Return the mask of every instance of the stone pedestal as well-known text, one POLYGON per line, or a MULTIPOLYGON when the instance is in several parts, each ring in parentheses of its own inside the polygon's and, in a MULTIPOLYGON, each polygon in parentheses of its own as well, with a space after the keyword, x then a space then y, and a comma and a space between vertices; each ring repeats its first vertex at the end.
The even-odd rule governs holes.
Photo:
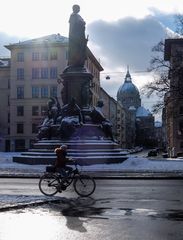
POLYGON ((70 102, 72 98, 74 98, 79 107, 82 109, 91 105, 92 99, 91 85, 92 83, 93 75, 90 73, 84 68, 69 68, 65 70, 64 70, 63 74, 60 75, 63 80, 63 85, 64 85, 61 95, 62 93, 62 100, 64 105, 70 102))

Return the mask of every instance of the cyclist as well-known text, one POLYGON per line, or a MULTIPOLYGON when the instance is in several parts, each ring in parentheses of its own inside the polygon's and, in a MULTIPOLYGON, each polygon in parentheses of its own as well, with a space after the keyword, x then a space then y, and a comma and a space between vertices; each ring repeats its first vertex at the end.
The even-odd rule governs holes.
POLYGON ((66 166, 67 163, 72 161, 68 158, 67 157, 67 145, 61 145, 60 147, 55 149, 54 152, 55 152, 57 157, 54 165, 56 171, 62 173, 60 174, 64 177, 67 177, 72 170, 73 170, 72 167, 66 166))

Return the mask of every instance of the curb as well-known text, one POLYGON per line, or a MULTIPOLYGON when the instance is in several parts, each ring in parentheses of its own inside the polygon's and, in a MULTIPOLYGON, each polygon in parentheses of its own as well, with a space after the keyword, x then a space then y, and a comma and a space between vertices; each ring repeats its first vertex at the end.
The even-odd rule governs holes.
POLYGON ((54 203, 60 202, 60 200, 56 199, 51 200, 51 199, 47 200, 37 200, 25 203, 15 203, 11 205, 3 206, 1 207, 0 205, 0 212, 5 212, 7 211, 20 209, 33 206, 38 206, 52 202, 56 202, 54 203))
MULTIPOLYGON (((86 174, 91 176, 95 179, 101 180, 104 179, 112 179, 116 180, 121 179, 183 179, 183 171, 167 172, 149 172, 145 171, 137 172, 130 171, 132 172, 123 172, 119 171, 121 172, 83 172, 83 174, 86 174)), ((38 179, 44 174, 42 173, 0 173, 0 178, 27 178, 38 179)))

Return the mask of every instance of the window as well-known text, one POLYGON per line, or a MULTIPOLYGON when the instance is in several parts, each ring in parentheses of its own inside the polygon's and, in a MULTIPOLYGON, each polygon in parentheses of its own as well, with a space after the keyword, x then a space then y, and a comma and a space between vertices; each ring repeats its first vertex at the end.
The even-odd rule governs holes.
POLYGON ((41 88, 41 98, 47 98, 48 96, 48 87, 46 86, 42 87, 41 88))
POLYGON ((17 123, 17 134, 23 134, 24 132, 24 124, 22 123, 17 123))
POLYGON ((57 71, 57 67, 51 67, 50 70, 50 79, 57 79, 58 76, 57 71))
POLYGON ((183 135, 183 121, 181 121, 180 120, 179 125, 178 135, 183 135))
POLYGON ((24 80, 24 69, 22 68, 18 68, 17 71, 17 80, 24 80))
POLYGON ((10 89, 10 79, 8 79, 8 89, 10 89))
POLYGON ((179 110, 179 114, 182 115, 183 115, 183 106, 180 106, 179 110))
POLYGON ((17 99, 24 99, 24 87, 22 86, 18 86, 17 89, 17 99))
POLYGON ((8 123, 10 123, 10 113, 8 113, 8 123))
POLYGON ((25 140, 23 139, 16 139, 15 142, 15 151, 24 151, 25 149, 25 140))
POLYGON ((47 114, 47 110, 48 112, 47 106, 41 106, 41 116, 46 116, 47 114))
POLYGON ((50 97, 57 97, 57 86, 51 86, 50 89, 50 97))
POLYGON ((24 53, 23 52, 19 52, 18 54, 17 52, 17 62, 24 62, 24 53))
POLYGON ((34 123, 32 125, 32 133, 36 133, 35 134, 38 132, 38 124, 34 123))
POLYGON ((32 71, 32 79, 39 79, 39 68, 33 68, 32 71))
POLYGON ((32 106, 32 116, 39 116, 39 106, 32 106))
POLYGON ((56 51, 52 51, 50 54, 50 60, 57 60, 57 52, 56 51))
POLYGON ((24 116, 24 106, 17 106, 17 116, 24 116))
POLYGON ((38 61, 39 59, 39 52, 33 52, 32 55, 32 60, 34 61, 38 61))
POLYGON ((39 87, 37 86, 32 86, 32 98, 39 98, 39 87))
POLYGON ((41 68, 41 79, 48 79, 48 68, 41 68))
POLYGON ((41 55, 41 60, 46 61, 44 60, 48 60, 48 52, 42 52, 41 55))

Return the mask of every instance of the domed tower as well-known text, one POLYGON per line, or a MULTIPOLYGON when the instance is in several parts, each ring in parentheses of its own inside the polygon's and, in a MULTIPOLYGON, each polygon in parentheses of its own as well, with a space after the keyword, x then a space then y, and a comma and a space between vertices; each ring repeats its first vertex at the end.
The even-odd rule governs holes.
POLYGON ((126 72, 125 80, 122 86, 121 85, 117 93, 117 101, 121 102, 124 107, 128 109, 131 107, 135 107, 135 109, 136 109, 141 106, 141 100, 139 92, 136 86, 132 83, 132 79, 130 73, 129 74, 129 69, 127 69, 127 74, 126 72))

